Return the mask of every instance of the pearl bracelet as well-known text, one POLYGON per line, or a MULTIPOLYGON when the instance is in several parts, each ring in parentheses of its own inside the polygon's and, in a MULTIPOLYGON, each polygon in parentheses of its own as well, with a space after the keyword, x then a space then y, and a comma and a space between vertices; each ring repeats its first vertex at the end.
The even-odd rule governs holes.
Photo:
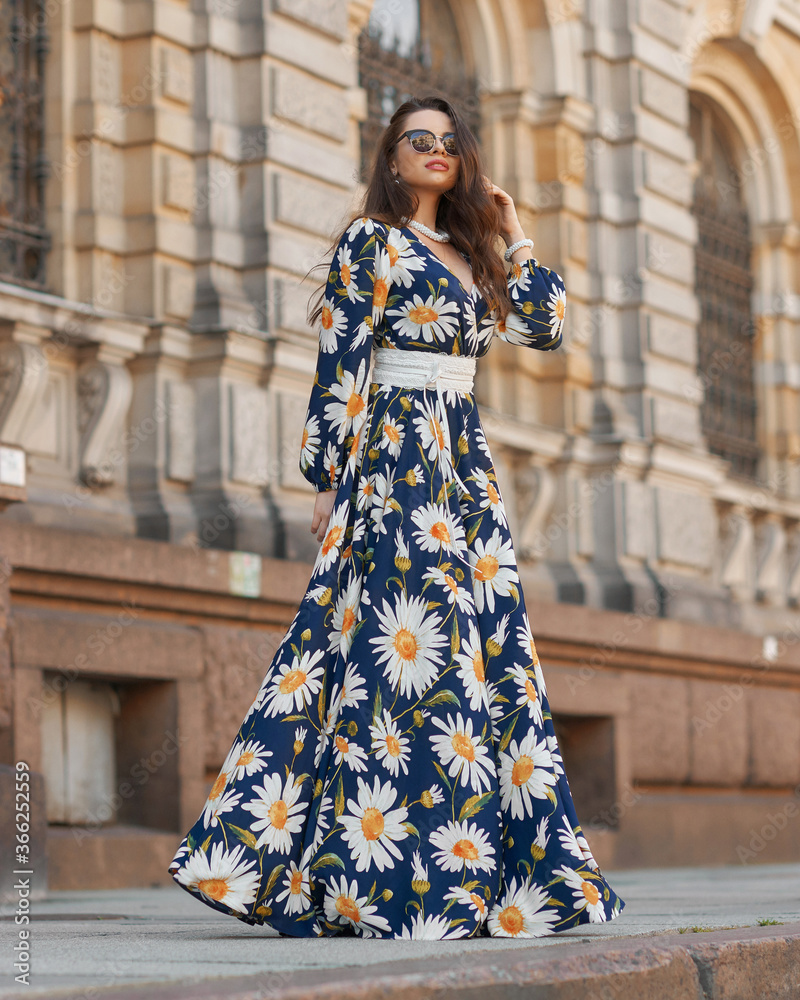
POLYGON ((533 249, 534 245, 534 241, 530 239, 524 239, 514 243, 508 247, 504 254, 504 258, 507 262, 510 261, 514 252, 519 249, 526 246, 533 249))

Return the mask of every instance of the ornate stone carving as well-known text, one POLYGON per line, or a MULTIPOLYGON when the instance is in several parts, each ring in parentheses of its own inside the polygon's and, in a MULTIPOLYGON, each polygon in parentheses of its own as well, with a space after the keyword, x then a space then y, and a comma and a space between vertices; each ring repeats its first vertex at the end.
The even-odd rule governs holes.
POLYGON ((0 345, 0 436, 6 443, 26 446, 25 434, 30 427, 31 419, 37 412, 48 383, 48 363, 39 347, 28 343, 15 343, 7 342, 0 345))
POLYGON ((553 509, 556 493, 556 480, 551 470, 545 467, 529 465, 519 472, 517 477, 520 505, 520 517, 519 552, 523 559, 543 558, 547 556, 551 541, 545 532, 549 517, 553 509))
POLYGON ((132 395, 132 380, 126 368, 94 360, 83 365, 78 371, 78 427, 80 438, 80 477, 88 486, 104 485, 114 482, 119 476, 120 461, 110 454, 113 447, 119 442, 132 395))

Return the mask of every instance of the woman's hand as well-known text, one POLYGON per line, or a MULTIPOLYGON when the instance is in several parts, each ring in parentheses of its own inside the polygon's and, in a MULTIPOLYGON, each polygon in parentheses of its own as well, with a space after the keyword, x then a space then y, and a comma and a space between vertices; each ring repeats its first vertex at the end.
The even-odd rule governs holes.
POLYGON ((333 508, 337 492, 334 488, 333 490, 323 491, 316 494, 315 502, 310 532, 316 532, 318 541, 322 541, 327 531, 329 521, 333 508))
POLYGON ((488 194, 493 197, 501 213, 501 233, 508 246, 520 239, 525 238, 522 228, 518 219, 515 206, 513 200, 509 194, 491 181, 487 176, 483 174, 483 178, 488 194))

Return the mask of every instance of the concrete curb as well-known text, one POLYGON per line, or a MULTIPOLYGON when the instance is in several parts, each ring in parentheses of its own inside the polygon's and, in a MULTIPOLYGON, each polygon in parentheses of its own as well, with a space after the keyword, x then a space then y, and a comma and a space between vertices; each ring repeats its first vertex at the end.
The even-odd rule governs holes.
MULTIPOLYGON (((92 1000, 402 1000, 570 1000, 797 1000, 800 995, 800 922, 781 925, 707 932, 647 936, 571 944, 567 943, 470 955, 454 962, 453 958, 389 962, 374 966, 281 971, 257 975, 123 986, 91 991, 92 1000)), ((64 998, 87 995, 85 990, 41 992, 36 998, 64 998)), ((309 948, 314 941, 303 941, 300 947, 309 948)))

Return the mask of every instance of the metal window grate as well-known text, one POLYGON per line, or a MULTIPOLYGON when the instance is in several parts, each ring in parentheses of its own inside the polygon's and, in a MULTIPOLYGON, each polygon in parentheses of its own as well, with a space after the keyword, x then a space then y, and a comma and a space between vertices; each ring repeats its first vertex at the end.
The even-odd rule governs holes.
POLYGON ((756 433, 757 411, 754 380, 753 346, 754 328, 751 307, 753 283, 749 218, 741 196, 741 178, 732 167, 732 160, 714 123, 713 111, 704 104, 693 106, 693 131, 701 168, 695 187, 693 211, 698 227, 695 285, 701 314, 698 332, 698 370, 706 392, 700 415, 702 427, 710 451, 730 461, 732 474, 752 478, 756 475, 759 450, 756 433))
POLYGON ((46 256, 50 243, 44 220, 45 186, 49 170, 45 154, 43 97, 45 63, 49 45, 46 25, 45 0, 1 0, 0 5, 0 279, 38 287, 44 286, 46 256))

